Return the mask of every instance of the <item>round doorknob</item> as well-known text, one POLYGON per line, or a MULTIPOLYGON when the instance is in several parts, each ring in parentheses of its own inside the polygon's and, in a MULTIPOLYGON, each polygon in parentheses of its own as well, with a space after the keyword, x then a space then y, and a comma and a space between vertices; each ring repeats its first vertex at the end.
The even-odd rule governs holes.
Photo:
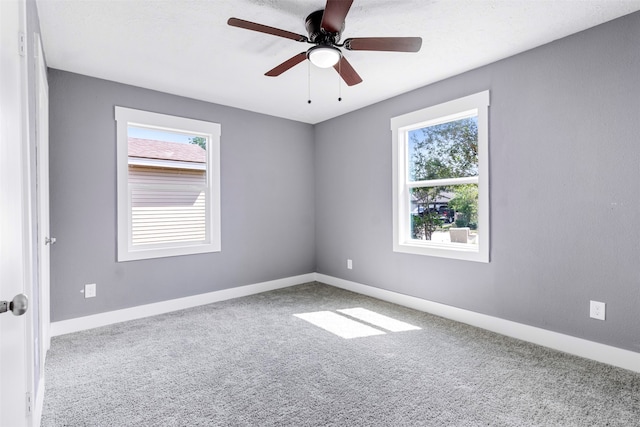
POLYGON ((14 298, 9 305, 9 310, 11 310, 14 315, 19 316, 23 314, 27 311, 28 307, 28 299, 26 295, 22 294, 17 294, 14 298))

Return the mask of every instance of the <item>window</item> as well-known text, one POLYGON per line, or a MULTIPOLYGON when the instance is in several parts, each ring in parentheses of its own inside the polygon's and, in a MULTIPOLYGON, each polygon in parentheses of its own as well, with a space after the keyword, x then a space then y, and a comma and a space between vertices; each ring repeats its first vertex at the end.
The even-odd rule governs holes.
POLYGON ((219 124, 115 106, 115 115, 117 126, 118 261, 124 261, 220 251, 220 128, 219 124))
POLYGON ((391 119, 392 140, 393 144, 394 251, 483 262, 489 262, 488 110, 490 92, 486 91, 403 115, 391 119))

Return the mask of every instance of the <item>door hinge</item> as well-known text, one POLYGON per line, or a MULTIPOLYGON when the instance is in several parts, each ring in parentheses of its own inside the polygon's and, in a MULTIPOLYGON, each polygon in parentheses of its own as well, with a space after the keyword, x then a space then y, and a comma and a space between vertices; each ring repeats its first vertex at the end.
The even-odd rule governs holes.
POLYGON ((30 416, 32 413, 32 394, 31 392, 27 392, 26 395, 26 412, 27 416, 30 416))
POLYGON ((19 55, 21 56, 25 56, 26 54, 26 37, 24 33, 20 32, 19 35, 19 55))

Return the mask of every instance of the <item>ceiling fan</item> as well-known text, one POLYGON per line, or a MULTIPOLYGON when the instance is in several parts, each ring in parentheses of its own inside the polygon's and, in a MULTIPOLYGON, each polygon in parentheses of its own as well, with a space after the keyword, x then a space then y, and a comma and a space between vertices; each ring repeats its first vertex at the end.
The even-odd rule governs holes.
POLYGON ((340 49, 370 51, 419 52, 423 40, 419 37, 385 37, 349 38, 339 43, 344 27, 345 18, 354 0, 327 0, 325 9, 316 11, 307 16, 305 23, 308 37, 300 34, 232 17, 228 21, 228 25, 273 35, 315 45, 307 50, 296 55, 266 72, 266 76, 278 76, 306 59, 318 67, 325 68, 333 67, 339 74, 348 86, 352 86, 362 82, 362 79, 343 55, 340 49))

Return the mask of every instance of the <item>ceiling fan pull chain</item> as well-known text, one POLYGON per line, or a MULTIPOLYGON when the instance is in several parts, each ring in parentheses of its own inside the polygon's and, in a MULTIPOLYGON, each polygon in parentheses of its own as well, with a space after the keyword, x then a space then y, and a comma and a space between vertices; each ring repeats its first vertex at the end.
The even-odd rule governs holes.
POLYGON ((342 59, 341 57, 338 63, 338 73, 339 91, 339 95, 338 100, 339 102, 342 101, 341 92, 341 79, 342 81, 341 66, 342 59))
POLYGON ((308 65, 308 104, 311 104, 311 95, 310 91, 311 85, 310 81, 311 77, 311 68, 310 61, 307 61, 308 65))

